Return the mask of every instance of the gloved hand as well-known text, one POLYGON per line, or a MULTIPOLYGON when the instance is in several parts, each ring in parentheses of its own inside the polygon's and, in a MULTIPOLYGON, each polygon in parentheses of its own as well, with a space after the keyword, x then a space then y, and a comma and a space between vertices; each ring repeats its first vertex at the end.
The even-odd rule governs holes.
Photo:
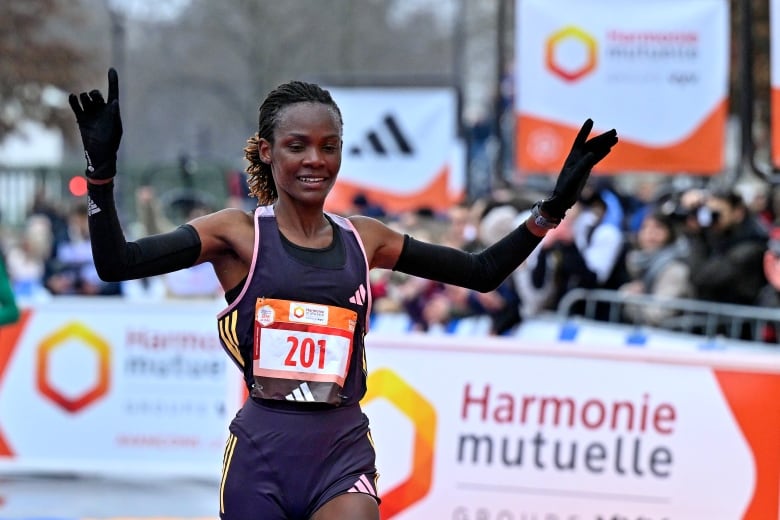
POLYGON ((617 132, 613 129, 590 139, 587 138, 593 126, 593 120, 587 119, 578 133, 557 180, 551 197, 541 202, 540 207, 542 214, 546 217, 558 220, 563 219, 567 211, 574 205, 594 166, 609 154, 612 148, 618 141, 617 132))
POLYGON ((88 93, 82 92, 78 97, 74 94, 69 95, 69 103, 76 117, 81 135, 87 162, 86 175, 89 180, 106 180, 115 176, 116 170, 117 153, 123 131, 120 114, 118 96, 118 77, 115 69, 110 68, 108 72, 108 101, 104 101, 102 94, 97 90, 93 90, 88 93))

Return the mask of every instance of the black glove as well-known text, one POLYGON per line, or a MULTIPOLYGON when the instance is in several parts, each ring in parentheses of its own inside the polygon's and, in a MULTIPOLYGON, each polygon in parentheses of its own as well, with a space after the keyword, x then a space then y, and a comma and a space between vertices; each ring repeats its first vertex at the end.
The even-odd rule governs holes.
POLYGON ((118 77, 115 69, 110 68, 108 72, 108 101, 104 101, 101 93, 97 90, 93 90, 88 93, 82 92, 78 97, 74 94, 70 94, 69 101, 79 126, 87 162, 86 175, 89 179, 100 180, 110 179, 116 175, 117 152, 123 131, 120 114, 118 96, 118 77))
POLYGON ((593 120, 587 119, 576 136, 572 148, 567 157, 557 181, 551 197, 541 202, 540 208, 543 215, 558 220, 563 219, 568 209, 572 207, 577 200, 582 189, 586 182, 593 167, 600 161, 608 155, 612 147, 618 142, 617 131, 613 129, 590 139, 586 140, 593 126, 593 120))

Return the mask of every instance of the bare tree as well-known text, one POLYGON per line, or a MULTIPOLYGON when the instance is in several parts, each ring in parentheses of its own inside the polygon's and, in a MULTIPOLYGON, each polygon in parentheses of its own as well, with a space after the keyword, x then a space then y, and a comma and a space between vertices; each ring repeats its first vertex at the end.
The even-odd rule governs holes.
POLYGON ((314 0, 227 0, 220 2, 194 0, 179 18, 169 23, 136 25, 128 34, 127 87, 123 116, 127 121, 124 145, 128 158, 155 158, 170 161, 182 154, 231 162, 237 166, 243 166, 241 151, 247 137, 256 130, 258 104, 267 92, 279 84, 292 79, 346 83, 415 81, 421 78, 448 77, 452 72, 452 43, 448 28, 434 22, 434 14, 429 11, 414 12, 399 23, 394 23, 391 14, 394 2, 374 0, 336 0, 325 2, 314 0))
POLYGON ((33 120, 48 126, 62 129, 64 134, 70 138, 74 136, 74 123, 63 94, 72 89, 83 69, 87 56, 63 30, 63 23, 73 27, 79 23, 78 11, 79 5, 55 0, 0 1, 0 140, 18 128, 19 123, 25 120, 33 120))

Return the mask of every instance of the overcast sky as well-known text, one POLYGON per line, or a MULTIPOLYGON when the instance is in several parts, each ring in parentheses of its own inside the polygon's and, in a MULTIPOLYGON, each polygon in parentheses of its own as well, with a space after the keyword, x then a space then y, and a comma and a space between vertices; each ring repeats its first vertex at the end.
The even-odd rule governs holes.
MULTIPOLYGON (((111 5, 121 9, 131 16, 139 18, 156 19, 161 20, 170 19, 176 16, 189 4, 191 0, 105 0, 111 5)), ((457 1, 427 0, 403 0, 396 2, 396 12, 397 20, 402 22, 408 16, 421 9, 425 9, 434 12, 443 24, 449 24, 456 11, 457 1)))
POLYGON ((190 3, 190 0, 105 0, 112 6, 125 11, 128 15, 139 18, 147 18, 163 20, 172 18, 178 15, 185 6, 190 3))

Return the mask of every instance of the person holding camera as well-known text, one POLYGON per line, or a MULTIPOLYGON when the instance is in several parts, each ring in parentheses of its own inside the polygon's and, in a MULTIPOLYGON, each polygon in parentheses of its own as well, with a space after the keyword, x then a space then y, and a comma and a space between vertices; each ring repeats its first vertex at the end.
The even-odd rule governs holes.
POLYGON ((766 284, 762 263, 767 241, 767 230, 751 212, 738 192, 732 188, 721 188, 709 192, 698 190, 683 194, 681 201, 690 216, 685 222, 690 251, 689 258, 692 284, 695 297, 707 301, 747 305, 754 304, 762 287, 766 284))

